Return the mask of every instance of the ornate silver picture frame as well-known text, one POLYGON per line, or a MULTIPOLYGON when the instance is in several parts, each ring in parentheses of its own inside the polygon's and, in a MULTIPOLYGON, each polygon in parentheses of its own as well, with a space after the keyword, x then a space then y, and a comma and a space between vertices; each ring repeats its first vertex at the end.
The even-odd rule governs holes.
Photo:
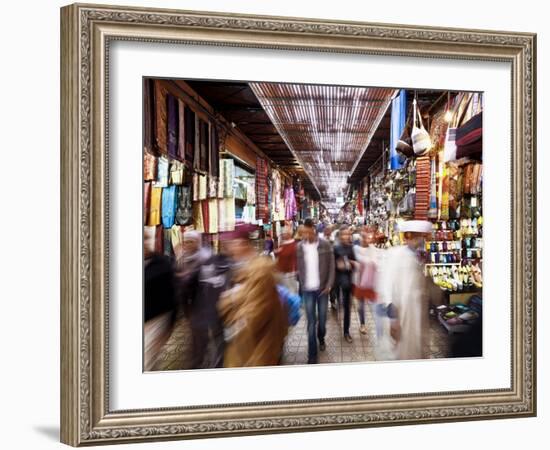
POLYGON ((75 4, 61 8, 61 438, 62 442, 75 446, 144 441, 319 430, 534 416, 536 409, 536 34, 364 23, 218 13, 75 4), (201 44, 223 46, 448 59, 508 62, 511 66, 511 156, 512 160, 511 207, 511 384, 509 388, 330 399, 316 399, 117 411, 109 406, 109 272, 108 268, 109 246, 108 102, 109 46, 118 39, 142 42, 201 44))

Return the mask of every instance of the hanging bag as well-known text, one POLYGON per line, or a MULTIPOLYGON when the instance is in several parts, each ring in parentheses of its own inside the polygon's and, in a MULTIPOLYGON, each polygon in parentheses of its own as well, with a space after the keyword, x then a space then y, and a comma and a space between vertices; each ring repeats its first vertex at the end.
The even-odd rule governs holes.
POLYGON ((413 126, 411 134, 411 137, 413 149, 416 156, 420 156, 424 154, 431 146, 431 139, 422 122, 422 119, 416 103, 416 98, 413 101, 413 126))
POLYGON ((469 107, 472 101, 473 95, 471 94, 461 93, 456 97, 453 118, 449 127, 447 130, 444 149, 444 162, 450 162, 458 159, 457 154, 457 130, 465 119, 469 107))
POLYGON ((396 144, 395 150, 403 155, 408 158, 414 156, 414 153, 412 145, 411 134, 411 119, 412 117, 410 109, 408 114, 405 126, 401 135, 399 139, 396 144))
POLYGON ((482 117, 481 98, 479 94, 473 94, 471 108, 475 113, 463 124, 457 128, 456 133, 457 158, 471 157, 482 153, 482 117))

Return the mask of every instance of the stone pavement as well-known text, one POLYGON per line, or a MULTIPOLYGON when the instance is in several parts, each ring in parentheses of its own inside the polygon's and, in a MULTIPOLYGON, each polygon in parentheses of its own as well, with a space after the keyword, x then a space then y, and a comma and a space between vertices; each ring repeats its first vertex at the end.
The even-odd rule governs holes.
MULTIPOLYGON (((367 334, 362 335, 359 331, 360 323, 355 300, 353 304, 350 332, 353 342, 348 344, 344 339, 342 329, 343 317, 343 309, 341 305, 336 311, 329 307, 327 318, 326 350, 319 353, 319 363, 340 363, 391 360, 391 353, 384 349, 384 346, 376 346, 376 335, 374 321, 370 309, 366 307, 366 318, 367 334)), ((160 371, 189 369, 189 357, 191 349, 191 339, 189 323, 187 318, 182 316, 178 320, 170 338, 162 350, 153 370, 160 371)), ((303 311, 302 316, 296 326, 290 328, 284 347, 282 365, 296 365, 307 364, 307 333, 305 311, 303 311)), ((445 358, 448 354, 449 338, 442 326, 434 319, 430 319, 430 337, 428 353, 430 358, 445 358)), ((211 367, 211 349, 209 348, 204 367, 211 367)))

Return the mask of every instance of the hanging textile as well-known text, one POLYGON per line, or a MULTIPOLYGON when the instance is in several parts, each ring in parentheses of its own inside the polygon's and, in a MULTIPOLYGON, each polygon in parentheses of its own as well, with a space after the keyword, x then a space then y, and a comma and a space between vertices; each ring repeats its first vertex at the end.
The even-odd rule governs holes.
POLYGON ((280 210, 279 209, 279 199, 281 195, 280 191, 281 189, 281 178, 279 172, 276 170, 274 170, 271 178, 272 184, 272 188, 271 197, 269 203, 271 206, 271 212, 272 210, 271 219, 272 221, 280 220, 279 217, 280 210))
POLYGON ((363 216, 363 204, 362 189, 360 185, 358 189, 357 200, 357 210, 359 215, 362 216, 363 216))
POLYGON ((207 176, 199 173, 198 178, 198 200, 204 200, 207 198, 208 188, 208 183, 207 176))
POLYGON ((157 173, 157 158, 148 152, 146 150, 144 153, 144 180, 152 181, 156 179, 157 173))
POLYGON ((449 185, 448 204, 449 202, 449 219, 458 219, 458 207, 460 203, 460 196, 458 187, 459 185, 458 179, 459 177, 459 172, 457 164, 449 163, 447 166, 448 171, 449 185))
POLYGON ((255 207, 251 205, 246 205, 243 209, 242 217, 242 221, 245 223, 255 223, 256 219, 256 216, 255 207))
POLYGON ((267 207, 266 203, 267 189, 267 165, 266 161, 262 158, 258 157, 256 160, 256 219, 264 219, 266 212, 267 207))
POLYGON ((171 231, 171 242, 174 253, 176 249, 183 244, 182 229, 183 228, 178 225, 173 225, 173 226, 170 231, 171 231))
POLYGON ((144 189, 143 198, 144 202, 143 215, 143 223, 146 224, 150 213, 151 188, 151 182, 146 181, 145 183, 144 181, 144 189))
POLYGON ((195 113, 188 107, 184 107, 184 118, 185 122, 184 126, 185 154, 185 160, 189 163, 189 167, 194 167, 195 136, 195 113))
POLYGON ((170 158, 174 158, 177 156, 178 142, 178 126, 179 122, 178 115, 178 99, 174 96, 170 94, 167 94, 167 146, 168 154, 170 158))
POLYGON ((163 188, 153 186, 151 189, 150 202, 149 211, 149 215, 147 225, 151 226, 155 226, 160 224, 161 220, 161 202, 162 192, 163 188))
POLYGON ((246 197, 246 201, 248 205, 254 205, 256 201, 255 191, 253 182, 248 182, 247 185, 246 197))
POLYGON ((180 225, 190 225, 193 219, 193 215, 191 193, 191 186, 178 186, 178 195, 177 208, 175 222, 180 225))
POLYGON ((161 154, 167 154, 167 116, 166 91, 162 86, 160 80, 154 80, 155 88, 154 92, 155 102, 155 139, 157 151, 161 154))
POLYGON ((143 230, 144 248, 147 251, 153 252, 155 251, 155 247, 156 227, 154 226, 149 226, 145 225, 143 230))
POLYGON ((448 165, 444 164, 442 168, 442 174, 440 182, 441 186, 441 209, 440 214, 441 220, 449 220, 450 216, 449 203, 449 172, 448 165))
POLYGON ((430 160, 429 156, 421 156, 416 159, 416 187, 415 210, 414 218, 418 220, 427 220, 428 212, 430 189, 430 160))
POLYGON ((198 201, 193 203, 193 221, 194 229, 199 232, 203 233, 204 231, 204 221, 203 214, 201 206, 201 202, 198 201))
POLYGON ((157 164, 157 178, 155 182, 154 181, 154 186, 159 187, 165 187, 168 185, 169 171, 169 163, 168 159, 164 157, 159 157, 157 164))
POLYGON ((155 117, 154 110, 155 112, 154 95, 153 80, 149 78, 143 78, 143 91, 144 95, 143 99, 144 127, 144 148, 145 152, 154 153, 154 135, 155 117))
POLYGON ((206 233, 210 233, 210 222, 209 205, 207 200, 201 200, 200 203, 199 201, 202 214, 203 224, 203 232, 206 233))
POLYGON ((235 174, 235 168, 233 159, 227 158, 229 159, 221 159, 222 174, 221 172, 222 179, 220 180, 222 197, 234 197, 234 187, 233 189, 235 174))
POLYGON ((214 198, 213 199, 209 199, 204 202, 207 206, 208 214, 208 219, 206 224, 205 222, 205 233, 217 233, 219 229, 219 214, 218 199, 214 198))
POLYGON ((161 225, 157 225, 155 228, 154 252, 158 254, 162 254, 164 250, 164 237, 163 228, 161 225))
POLYGON ((200 170, 200 121, 199 117, 195 113, 194 118, 194 148, 193 165, 193 169, 200 170))
POLYGON ((240 179, 236 179, 235 187, 234 191, 235 191, 234 197, 237 199, 242 200, 246 200, 247 196, 247 192, 246 185, 240 179))
MULTIPOLYGON (((437 218, 438 213, 437 194, 436 171, 436 162, 435 158, 431 158, 430 163, 430 189, 429 206, 428 217, 433 219, 437 218)), ((448 208, 447 211, 448 214, 448 208)))
POLYGON ((219 232, 234 231, 235 227, 235 201, 233 197, 227 197, 229 198, 218 199, 218 215, 219 227, 218 225, 219 232))
POLYGON ((176 160, 173 160, 170 165, 170 176, 169 180, 170 184, 180 185, 184 183, 184 175, 185 171, 184 168, 184 164, 176 160))
POLYGON ((218 185, 218 180, 212 176, 208 176, 208 198, 215 198, 217 197, 218 185))
POLYGON ((172 257, 173 256, 173 252, 171 238, 171 229, 164 229, 163 232, 163 251, 164 255, 168 257, 172 257))
POLYGON ((396 145, 402 134, 405 127, 406 119, 406 91, 402 88, 396 97, 391 101, 391 114, 390 137, 390 169, 395 170, 403 168, 404 159, 396 150, 396 145))
POLYGON ((295 216, 297 211, 296 200, 293 187, 288 185, 285 189, 284 199, 285 209, 285 220, 293 220, 295 216))
POLYGON ((178 135, 177 154, 177 158, 183 161, 186 159, 185 154, 185 104, 178 98, 178 135))
POLYGON ((177 206, 177 199, 176 190, 177 186, 171 184, 171 186, 164 188, 162 192, 162 223, 164 228, 170 228, 174 225, 175 217, 177 206))
POLYGON ((209 171, 210 175, 214 177, 219 177, 219 154, 220 150, 219 147, 219 142, 218 131, 215 125, 210 124, 210 148, 209 171))
POLYGON ((199 138, 199 169, 204 172, 208 171, 209 147, 209 133, 208 129, 209 125, 208 123, 204 121, 199 119, 199 129, 200 133, 199 138))

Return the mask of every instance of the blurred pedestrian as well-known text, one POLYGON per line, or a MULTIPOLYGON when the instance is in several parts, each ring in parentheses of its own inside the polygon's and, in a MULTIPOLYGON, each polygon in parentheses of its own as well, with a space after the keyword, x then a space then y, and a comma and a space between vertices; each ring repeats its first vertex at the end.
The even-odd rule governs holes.
POLYGON ((334 255, 330 245, 327 241, 319 239, 311 219, 306 219, 303 232, 303 239, 298 246, 297 250, 298 268, 298 276, 306 309, 308 336, 308 363, 314 363, 318 362, 317 339, 319 340, 319 350, 324 351, 326 347, 325 341, 327 308, 328 304, 328 295, 333 284, 335 272, 334 255))
POLYGON ((421 359, 427 357, 426 348, 428 334, 429 304, 429 291, 426 278, 423 273, 423 266, 419 256, 419 251, 425 247, 425 238, 431 233, 432 225, 429 221, 411 220, 400 224, 400 230, 403 234, 404 245, 393 247, 388 250, 382 272, 379 293, 386 303, 390 304, 391 313, 390 334, 394 342, 395 358, 400 359, 421 359))
POLYGON ((360 232, 361 238, 360 245, 354 245, 354 253, 356 260, 359 264, 355 279, 354 288, 354 295, 358 300, 358 310, 360 322, 360 333, 365 334, 368 332, 365 324, 365 307, 367 302, 371 307, 371 311, 376 324, 377 337, 380 338, 382 334, 382 321, 376 309, 376 303, 378 299, 377 286, 377 279, 383 250, 376 248, 376 231, 374 227, 364 226, 360 232))
POLYGON ((219 311, 224 327, 224 337, 226 342, 224 360, 224 367, 238 367, 276 365, 280 363, 284 341, 288 331, 289 320, 287 311, 277 291, 275 271, 275 264, 271 259, 264 256, 256 256, 251 246, 247 240, 240 237, 231 241, 227 247, 231 256, 236 262, 234 277, 235 284, 231 289, 224 293, 219 304, 219 311))
POLYGON ((350 333, 351 300, 352 278, 353 271, 357 263, 356 264, 351 238, 351 229, 347 226, 340 227, 340 243, 334 247, 335 267, 336 267, 335 280, 335 284, 337 291, 341 296, 343 305, 344 313, 343 328, 344 338, 348 343, 352 343, 352 338, 350 333))
POLYGON ((144 370, 149 371, 153 369, 157 358, 163 346, 169 338, 172 332, 176 314, 174 282, 174 273, 171 260, 166 256, 154 252, 154 227, 146 227, 144 235, 144 370))
POLYGON ((174 250, 176 260, 175 264, 176 268, 176 295, 186 314, 190 314, 190 310, 191 302, 195 294, 191 285, 193 278, 202 264, 211 257, 212 251, 207 247, 203 246, 202 241, 202 235, 199 231, 190 230, 183 233, 183 240, 182 244, 177 246, 174 250))
POLYGON ((281 244, 274 252, 276 257, 278 270, 282 276, 282 284, 293 293, 298 293, 297 273, 297 242, 292 237, 292 229, 288 227, 283 228, 281 244))
POLYGON ((188 295, 192 296, 190 303, 190 321, 192 336, 192 345, 191 368, 222 367, 224 349, 223 328, 217 307, 221 294, 230 287, 232 275, 232 266, 231 261, 227 254, 223 251, 217 254, 212 254, 204 260, 200 259, 200 263, 193 274, 189 276, 190 280, 187 284, 188 295), (210 361, 206 360, 207 352, 210 342, 212 342, 213 353, 210 361))

